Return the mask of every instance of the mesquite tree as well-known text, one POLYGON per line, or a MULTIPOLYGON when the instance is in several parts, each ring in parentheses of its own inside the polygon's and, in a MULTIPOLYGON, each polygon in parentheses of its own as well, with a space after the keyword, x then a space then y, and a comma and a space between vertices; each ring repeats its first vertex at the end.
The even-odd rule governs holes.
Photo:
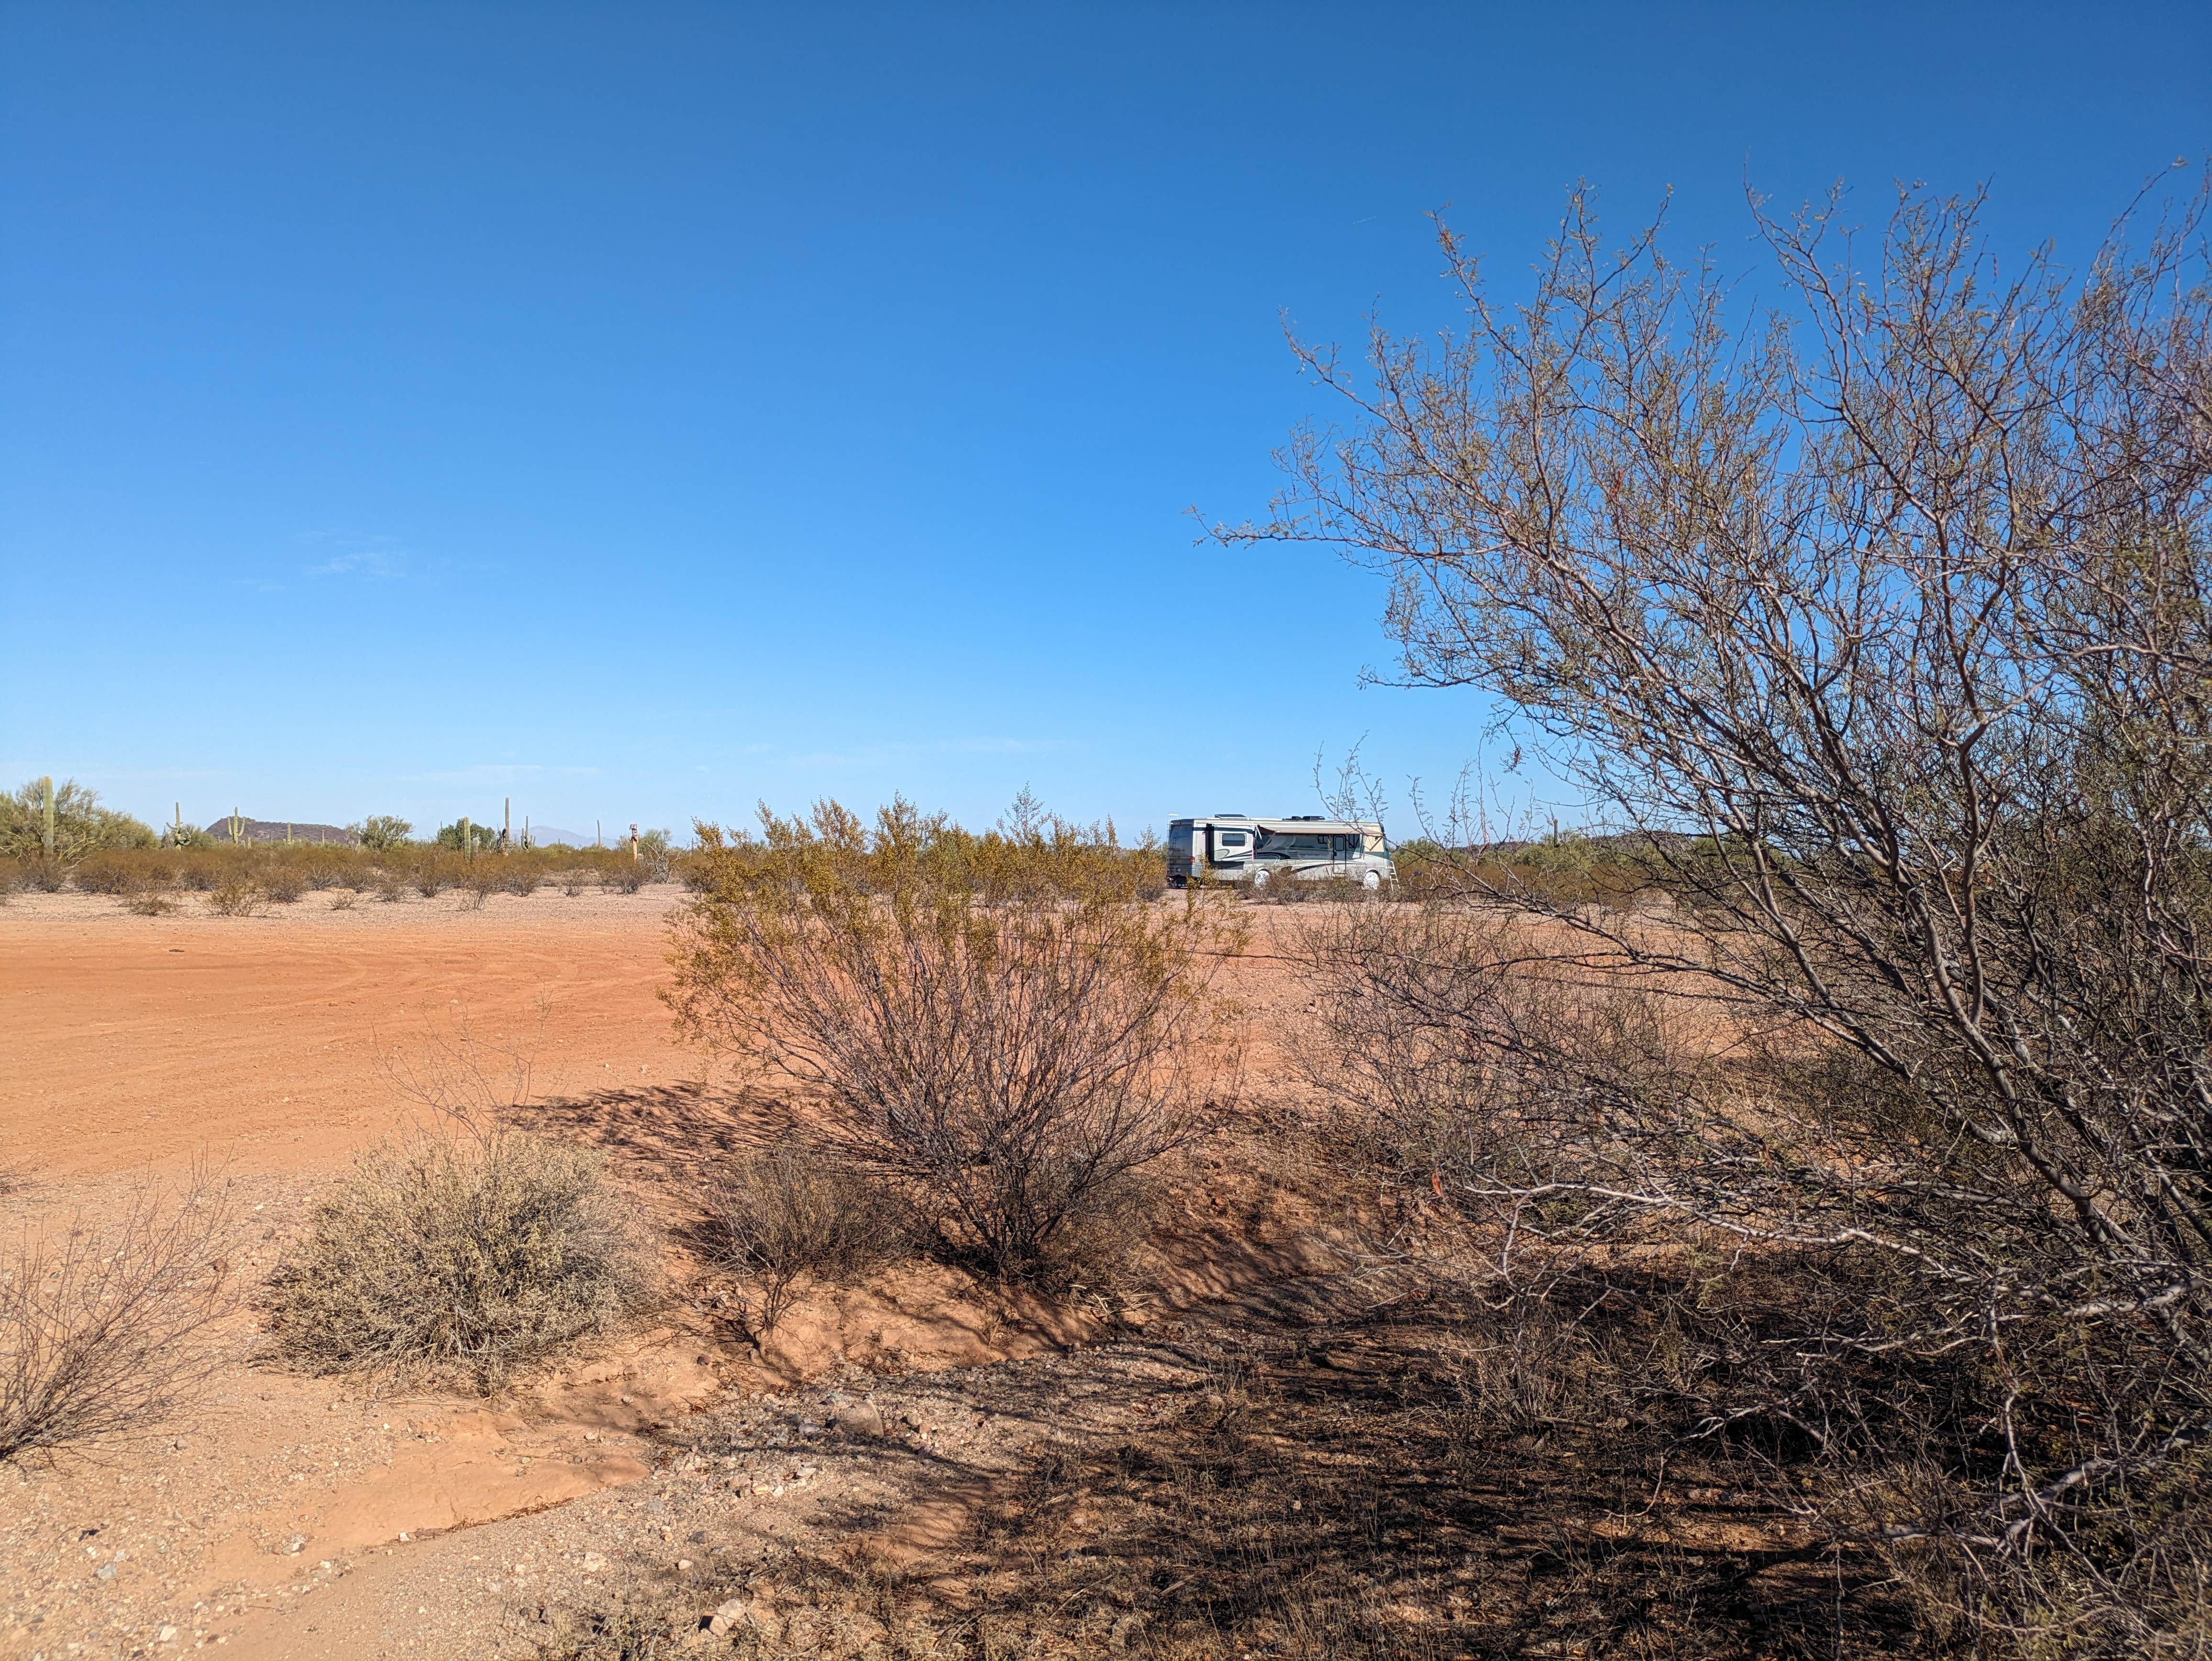
POLYGON ((1606 808, 1664 903, 1640 908, 1555 904, 1468 861, 1463 897, 1546 922, 1439 956, 1402 941, 1371 958, 1412 1019, 1449 1026, 1464 1065, 1538 1058, 1540 1089, 1514 1097, 1514 1157, 1472 1159, 1454 1176, 1461 1202, 1566 1238, 1672 1217, 1794 1253, 1877 1258, 1911 1291, 1838 1345, 1982 1356, 1996 1382, 1978 1500, 1950 1532, 1986 1556, 2061 1536, 2095 1496, 2186 1459, 2212 1427, 2212 320, 2198 233, 2203 191, 2130 246, 2122 229, 2075 273, 2043 252, 2006 271, 1977 230, 1980 202, 1905 192, 1882 236, 1862 243, 1838 229, 1839 201, 1780 218, 1753 207, 1779 291, 1771 310, 1745 307, 1708 265, 1670 263, 1656 227, 1612 252, 1578 193, 1524 304, 1501 307, 1456 236, 1442 238, 1468 323, 1438 344, 1372 334, 1364 374, 1310 348, 1304 364, 1354 407, 1345 429, 1302 430, 1283 459, 1292 480, 1270 521, 1224 535, 1334 544, 1385 573, 1405 683, 1484 688, 1507 702, 1525 739, 1606 808), (1799 1070, 1752 1111, 1721 1103, 1711 1074, 1637 1089, 1559 1033, 1436 991, 1440 963, 1497 986, 1538 958, 1546 976, 1715 1003, 1799 1070), (1806 1086, 1808 1066, 1856 1057, 1856 1118, 1806 1086), (2057 1412, 2048 1370, 2064 1366, 2094 1411, 2057 1412))

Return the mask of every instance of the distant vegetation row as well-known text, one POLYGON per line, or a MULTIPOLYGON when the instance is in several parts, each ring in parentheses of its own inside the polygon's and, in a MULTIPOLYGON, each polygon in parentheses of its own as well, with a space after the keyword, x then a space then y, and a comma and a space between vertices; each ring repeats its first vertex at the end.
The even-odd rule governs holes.
MULTIPOLYGON (((350 840, 231 840, 194 826, 152 827, 100 805, 96 794, 70 781, 54 786, 51 855, 43 780, 0 797, 0 899, 17 889, 108 894, 154 915, 171 908, 177 893, 204 893, 218 911, 293 903, 311 891, 344 891, 392 901, 448 893, 527 895, 551 886, 573 896, 593 886, 634 893, 647 883, 678 881, 703 891, 721 873, 765 861, 775 838, 714 831, 695 849, 678 849, 665 829, 642 832, 635 847, 500 846, 497 832, 464 818, 417 841, 410 821, 380 815, 343 828, 350 840)), ((1394 848, 1400 878, 1388 897, 1419 901, 1523 891, 1534 902, 1626 908, 1666 886, 1668 866, 1644 841, 1565 833, 1538 840, 1461 849, 1420 838, 1394 848)), ((1012 849, 1026 849, 1019 868, 1034 871, 1035 848, 1057 849, 1064 882, 1081 866, 1139 898, 1165 893, 1164 852, 1153 842, 1122 845, 1111 825, 1083 825, 1055 818, 972 833, 942 816, 916 816, 916 834, 986 894, 1002 879, 1012 849)), ((1310 881, 1274 885, 1246 897, 1274 905, 1360 897, 1355 884, 1310 881)))

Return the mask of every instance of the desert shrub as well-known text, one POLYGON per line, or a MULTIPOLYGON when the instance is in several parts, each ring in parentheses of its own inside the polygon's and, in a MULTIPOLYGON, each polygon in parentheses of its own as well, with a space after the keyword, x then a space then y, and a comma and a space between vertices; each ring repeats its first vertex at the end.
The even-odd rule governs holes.
POLYGON ((544 863, 526 850, 512 855, 501 862, 505 867, 501 887, 509 894, 526 897, 536 892, 548 879, 544 863))
POLYGON ((72 874, 75 885, 81 892, 117 896, 143 884, 143 875, 140 862, 113 852, 95 851, 84 856, 77 864, 72 874))
POLYGON ((178 885, 189 891, 206 892, 221 885, 235 867, 234 862, 210 848, 194 848, 180 850, 173 857, 172 867, 178 885))
POLYGON ((1235 891, 1251 903, 1277 905, 1323 903, 1341 904, 1365 899, 1369 893, 1361 882, 1346 876, 1301 878, 1277 872, 1263 885, 1248 881, 1235 885, 1235 891))
POLYGON ((141 887, 132 891, 125 897, 125 909, 133 915, 146 916, 157 916, 173 914, 179 909, 178 903, 159 890, 150 887, 141 887))
POLYGON ((356 879, 356 864, 342 851, 318 847, 296 861, 295 867, 303 887, 311 891, 322 891, 336 887, 350 886, 356 879))
POLYGON ((491 827, 471 820, 458 821, 439 828, 434 837, 434 846, 467 856, 493 851, 497 846, 498 832, 491 827))
POLYGON ((580 863, 567 865, 562 871, 559 879, 562 892, 569 898, 580 897, 589 887, 596 885, 592 868, 580 863))
POLYGON ((497 1388, 513 1373, 611 1328, 643 1298, 647 1269, 641 1234, 594 1153, 509 1129, 478 1135, 423 1134, 364 1153, 348 1182, 314 1208, 306 1235, 270 1278, 265 1301, 277 1349, 295 1365, 315 1372, 425 1372, 461 1379, 484 1391, 497 1388))
POLYGON ((459 863, 435 850, 425 850, 412 865, 412 879, 418 892, 425 898, 434 898, 453 882, 459 868, 459 863))
POLYGON ((228 874, 206 893, 206 904, 211 914, 227 916, 249 916, 255 914, 265 897, 260 885, 241 871, 228 874))
POLYGON ((457 885, 469 895, 472 907, 481 910, 491 895, 505 891, 507 879, 503 867, 506 862, 492 856, 482 856, 465 863, 457 885))
POLYGON ((36 892, 58 893, 65 887, 70 873, 60 861, 33 856, 19 861, 17 867, 21 887, 36 892))
POLYGON ((147 1429, 187 1399, 205 1375, 209 1356, 205 1329, 227 1306, 227 1207, 220 1189, 196 1178, 179 1197, 143 1188, 100 1220, 81 1216, 44 1236, 26 1225, 0 1267, 0 1460, 147 1429))
POLYGON ((797 1138, 785 1138, 765 1149, 732 1160, 717 1173, 709 1216, 710 1238, 722 1262, 752 1282, 756 1290, 744 1311, 745 1324, 757 1336, 773 1329, 803 1276, 836 1281, 865 1272, 896 1254, 907 1240, 899 1196, 833 1152, 797 1138))
POLYGON ((356 908, 359 897, 357 891, 349 888, 339 890, 334 894, 329 909, 332 910, 349 910, 356 908))
POLYGON ((289 862, 279 861, 264 865, 258 884, 263 897, 271 903, 282 904, 295 904, 299 900, 307 885, 305 874, 289 862))
POLYGON ((1823 210, 1760 221, 1796 328, 1737 313, 1711 267, 1676 268, 1647 234, 1612 252, 1579 196, 1527 304, 1500 308, 1448 236, 1470 328, 1437 344, 1373 338, 1373 388, 1352 389, 1326 356, 1307 360, 1358 400, 1357 434, 1294 446, 1283 513, 1247 536, 1331 539, 1388 572, 1406 679, 1486 690, 1517 712, 1517 733, 1635 840, 1648 879, 1674 902, 1665 923, 1520 879, 1514 858, 1459 866, 1454 897, 1521 923, 1519 935, 1339 941, 1339 1006, 1364 1001, 1362 1086, 1438 1106, 1464 1159, 1432 1171, 1437 1198, 1496 1233, 1501 1272, 1585 1277, 1637 1250, 1733 1262, 1707 1306, 1771 1315, 1765 1340, 1713 1380, 1718 1420, 1814 1441, 1856 1477, 1827 1525, 1954 1573, 1962 1647, 2114 1656, 2202 1649, 2212 1530, 2158 1515, 2212 1439, 2212 1104, 2204 1062, 2212 1037, 2212 735, 2201 692, 2212 640, 2212 457, 2203 422, 2212 314, 2196 198, 2134 250, 2114 237, 2069 276, 2045 252, 2003 271, 1978 229, 1978 204, 1912 192, 1859 270, 1823 210), (1730 1051, 1667 1039, 1662 993, 1730 1051), (1423 1070, 1385 1053, 1410 1037, 1423 1070))
POLYGON ((391 815, 375 815, 347 828, 356 836, 361 847, 373 853, 387 852, 404 846, 413 828, 411 823, 391 815))
POLYGON ((600 866, 598 873, 599 886, 611 891, 629 895, 637 894, 650 879, 649 868, 642 863, 632 861, 625 858, 600 866))
POLYGON ((870 828, 832 802, 803 822, 763 814, 760 840, 700 826, 700 857, 714 877, 679 922, 672 1001, 687 1029, 754 1057, 818 1093, 841 1153, 910 1189, 940 1250, 1021 1277, 1046 1273, 1070 1224, 1109 1201, 1126 1177, 1188 1136, 1196 1062, 1215 1030, 1204 999, 1214 957, 1236 932, 1221 905, 1205 895, 1164 911, 1136 897, 1138 878, 1120 849, 1063 824, 976 836, 896 803, 870 828))
POLYGON ((379 867, 374 874, 374 891, 380 901, 386 903, 399 903, 404 899, 408 888, 408 880, 404 872, 390 867, 379 867))
POLYGON ((56 786, 49 780, 33 780, 11 793, 0 794, 0 855, 19 858, 50 858, 69 867, 94 851, 155 847, 157 839, 150 827, 130 816, 100 806, 97 793, 67 779, 56 786), (46 847, 49 792, 52 811, 52 847, 46 847))

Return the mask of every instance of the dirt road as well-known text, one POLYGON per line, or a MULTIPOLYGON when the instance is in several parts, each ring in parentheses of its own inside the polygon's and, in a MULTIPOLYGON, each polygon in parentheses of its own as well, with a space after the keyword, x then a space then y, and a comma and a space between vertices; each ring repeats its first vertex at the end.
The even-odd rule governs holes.
POLYGON ((479 910, 456 896, 386 905, 366 897, 340 911, 321 893, 246 919, 210 916, 191 901, 179 916, 142 919, 102 896, 18 895, 0 918, 0 1169, 21 1167, 46 1180, 179 1165, 204 1153, 247 1169, 326 1169, 394 1125, 410 1109, 387 1067, 466 1028, 486 1045, 518 1045, 535 1055, 538 1094, 562 1095, 698 1075, 699 1057, 677 1043, 654 989, 665 976, 665 916, 681 891, 664 886, 635 895, 494 897, 479 910))

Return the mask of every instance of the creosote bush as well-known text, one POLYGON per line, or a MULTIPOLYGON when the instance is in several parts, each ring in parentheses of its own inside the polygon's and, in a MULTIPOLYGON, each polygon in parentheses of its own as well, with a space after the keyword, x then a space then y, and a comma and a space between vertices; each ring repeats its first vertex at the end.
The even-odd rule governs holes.
POLYGON ((594 1153, 507 1129, 420 1134, 365 1153, 342 1189, 316 1206, 304 1238, 271 1277, 265 1297, 270 1325, 280 1354, 314 1372, 420 1373, 457 1379, 489 1392, 518 1370, 554 1357, 579 1341, 609 1330, 646 1295, 647 1260, 638 1228, 594 1153))
POLYGON ((143 1187, 100 1220, 78 1216, 52 1232, 34 1232, 27 1224, 0 1263, 0 1460, 148 1430, 191 1397, 210 1363, 206 1329, 228 1307, 228 1208, 222 1189, 197 1174, 179 1196, 143 1187))
POLYGON ((1121 848, 1110 835, 1042 818, 1025 799, 1012 823, 980 836, 896 802, 871 827, 830 801, 805 821, 764 814, 757 839, 702 824, 689 878, 701 891, 678 923, 671 1001, 687 1030, 782 1074, 814 1095, 838 1151, 909 1193, 933 1249, 1006 1275, 1031 1278, 1065 1272, 1058 1250, 1080 1237, 1080 1220, 1117 1201, 1130 1175, 1189 1137, 1207 1049, 1221 1034, 1205 997, 1213 963, 1240 938, 1226 900, 1193 891, 1166 908, 1141 897, 1152 859, 1121 848))
POLYGON ((207 891, 206 902, 209 910, 215 915, 230 916, 252 916, 265 897, 258 883, 242 873, 228 875, 207 891))

